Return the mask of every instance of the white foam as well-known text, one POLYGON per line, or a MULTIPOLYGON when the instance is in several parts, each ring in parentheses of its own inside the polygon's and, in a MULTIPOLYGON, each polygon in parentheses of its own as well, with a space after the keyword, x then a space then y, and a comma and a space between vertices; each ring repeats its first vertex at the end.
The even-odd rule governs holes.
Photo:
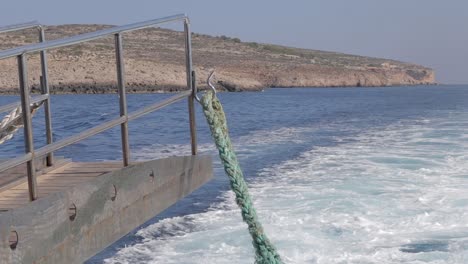
MULTIPOLYGON (((283 143, 286 141, 290 143, 302 143, 304 139, 301 138, 304 133, 310 133, 318 128, 306 127, 282 127, 272 130, 259 130, 237 138, 232 139, 234 146, 240 157, 247 157, 250 155, 257 155, 258 147, 271 147, 275 144, 283 143)), ((152 144, 152 145, 139 149, 133 150, 132 157, 138 160, 144 160, 162 158, 172 156, 189 155, 191 146, 188 144, 152 144)), ((215 144, 211 142, 198 145, 198 150, 200 154, 210 153, 215 155, 216 151, 215 144)))
MULTIPOLYGON (((346 143, 336 146, 315 148, 302 154, 298 157, 262 170, 250 189, 265 229, 287 263, 468 263, 468 157, 466 136, 462 135, 468 127, 468 123, 426 119, 415 125, 399 124, 361 134, 346 143), (403 247, 413 248, 420 253, 403 252, 403 247), (432 243, 436 246, 430 249, 423 247, 432 243)), ((253 263, 253 252, 246 228, 234 203, 233 194, 227 191, 222 203, 213 205, 208 212, 163 220, 138 232, 143 239, 141 243, 122 249, 105 263, 135 263, 139 261, 147 263, 253 263)), ((253 140, 249 142, 239 140, 242 150, 263 142, 253 140)), ((285 129, 274 140, 285 140, 282 136, 288 137, 285 129)), ((202 150, 211 151, 211 145, 202 145, 202 150)), ((466 115, 458 114, 458 120, 466 120, 466 115)), ((170 151, 178 152, 179 147, 175 146, 170 151)))

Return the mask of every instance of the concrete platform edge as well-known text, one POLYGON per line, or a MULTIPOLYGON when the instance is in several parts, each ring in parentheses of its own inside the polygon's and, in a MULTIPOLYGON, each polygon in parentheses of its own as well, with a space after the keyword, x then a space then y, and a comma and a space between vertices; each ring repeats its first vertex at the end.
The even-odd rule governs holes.
POLYGON ((212 161, 210 156, 186 156, 184 157, 173 157, 140 163, 112 172, 105 174, 64 191, 53 194, 30 203, 26 206, 0 213, 0 259, 2 263, 82 263, 103 249, 195 190, 213 178, 212 161), (9 240, 13 230, 18 234, 18 243, 15 249, 11 249, 9 240), (76 216, 73 216, 73 207, 76 207, 76 216))

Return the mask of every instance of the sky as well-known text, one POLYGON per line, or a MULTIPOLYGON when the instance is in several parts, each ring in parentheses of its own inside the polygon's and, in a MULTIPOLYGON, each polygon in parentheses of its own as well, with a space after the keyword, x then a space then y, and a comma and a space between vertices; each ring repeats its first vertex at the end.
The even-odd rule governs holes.
POLYGON ((268 43, 392 59, 420 64, 435 69, 437 82, 448 84, 468 84, 468 0, 385 0, 291 0, 287 1, 273 0, 238 0, 232 1, 216 0, 173 0, 169 1, 147 0, 74 0, 1 0, 0 25, 5 25, 35 20, 47 25, 93 23, 120 25, 182 13, 186 13, 190 18, 193 31, 199 33, 237 37, 244 41, 268 43))

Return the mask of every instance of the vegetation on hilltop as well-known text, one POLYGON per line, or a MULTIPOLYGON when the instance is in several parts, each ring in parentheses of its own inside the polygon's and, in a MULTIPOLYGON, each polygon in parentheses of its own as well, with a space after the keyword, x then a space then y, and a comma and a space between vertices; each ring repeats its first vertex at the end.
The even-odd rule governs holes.
MULTIPOLYGON (((435 83, 433 70, 422 66, 390 60, 308 49, 304 49, 252 42, 243 42, 238 38, 232 38, 225 36, 212 36, 194 33, 192 37, 193 47, 193 61, 201 87, 209 71, 216 68, 218 84, 228 90, 255 90, 271 87, 311 87, 334 86, 378 86, 431 84, 435 83)), ((183 33, 171 30, 158 28, 151 28, 124 34, 124 42, 126 69, 126 80, 130 92, 150 92, 186 89, 185 70, 184 37, 183 33)), ((98 93, 114 91, 116 86, 114 39, 110 36, 105 38, 54 50, 48 52, 50 81, 55 93, 80 92, 98 93)), ((46 39, 56 39, 110 27, 106 25, 63 25, 46 27, 46 39)), ((37 33, 30 30, 0 35, 0 50, 37 42, 37 33)), ((0 85, 4 92, 17 92, 17 82, 15 62, 11 60, 1 60, 0 85)), ((38 56, 30 56, 30 75, 32 86, 37 90, 39 83, 39 63, 38 56)))

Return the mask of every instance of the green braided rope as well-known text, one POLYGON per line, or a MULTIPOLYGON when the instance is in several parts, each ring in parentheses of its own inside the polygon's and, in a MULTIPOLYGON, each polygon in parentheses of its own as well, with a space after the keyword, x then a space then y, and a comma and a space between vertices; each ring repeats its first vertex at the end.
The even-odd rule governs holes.
POLYGON ((236 196, 236 201, 241 210, 243 220, 247 223, 249 232, 252 238, 252 242, 256 252, 256 258, 255 263, 260 264, 278 264, 282 263, 281 259, 276 250, 267 237, 258 218, 250 196, 248 190, 243 174, 232 146, 228 131, 225 115, 221 104, 214 93, 210 91, 203 96, 201 103, 207 120, 225 170, 229 178, 231 187, 236 196))

